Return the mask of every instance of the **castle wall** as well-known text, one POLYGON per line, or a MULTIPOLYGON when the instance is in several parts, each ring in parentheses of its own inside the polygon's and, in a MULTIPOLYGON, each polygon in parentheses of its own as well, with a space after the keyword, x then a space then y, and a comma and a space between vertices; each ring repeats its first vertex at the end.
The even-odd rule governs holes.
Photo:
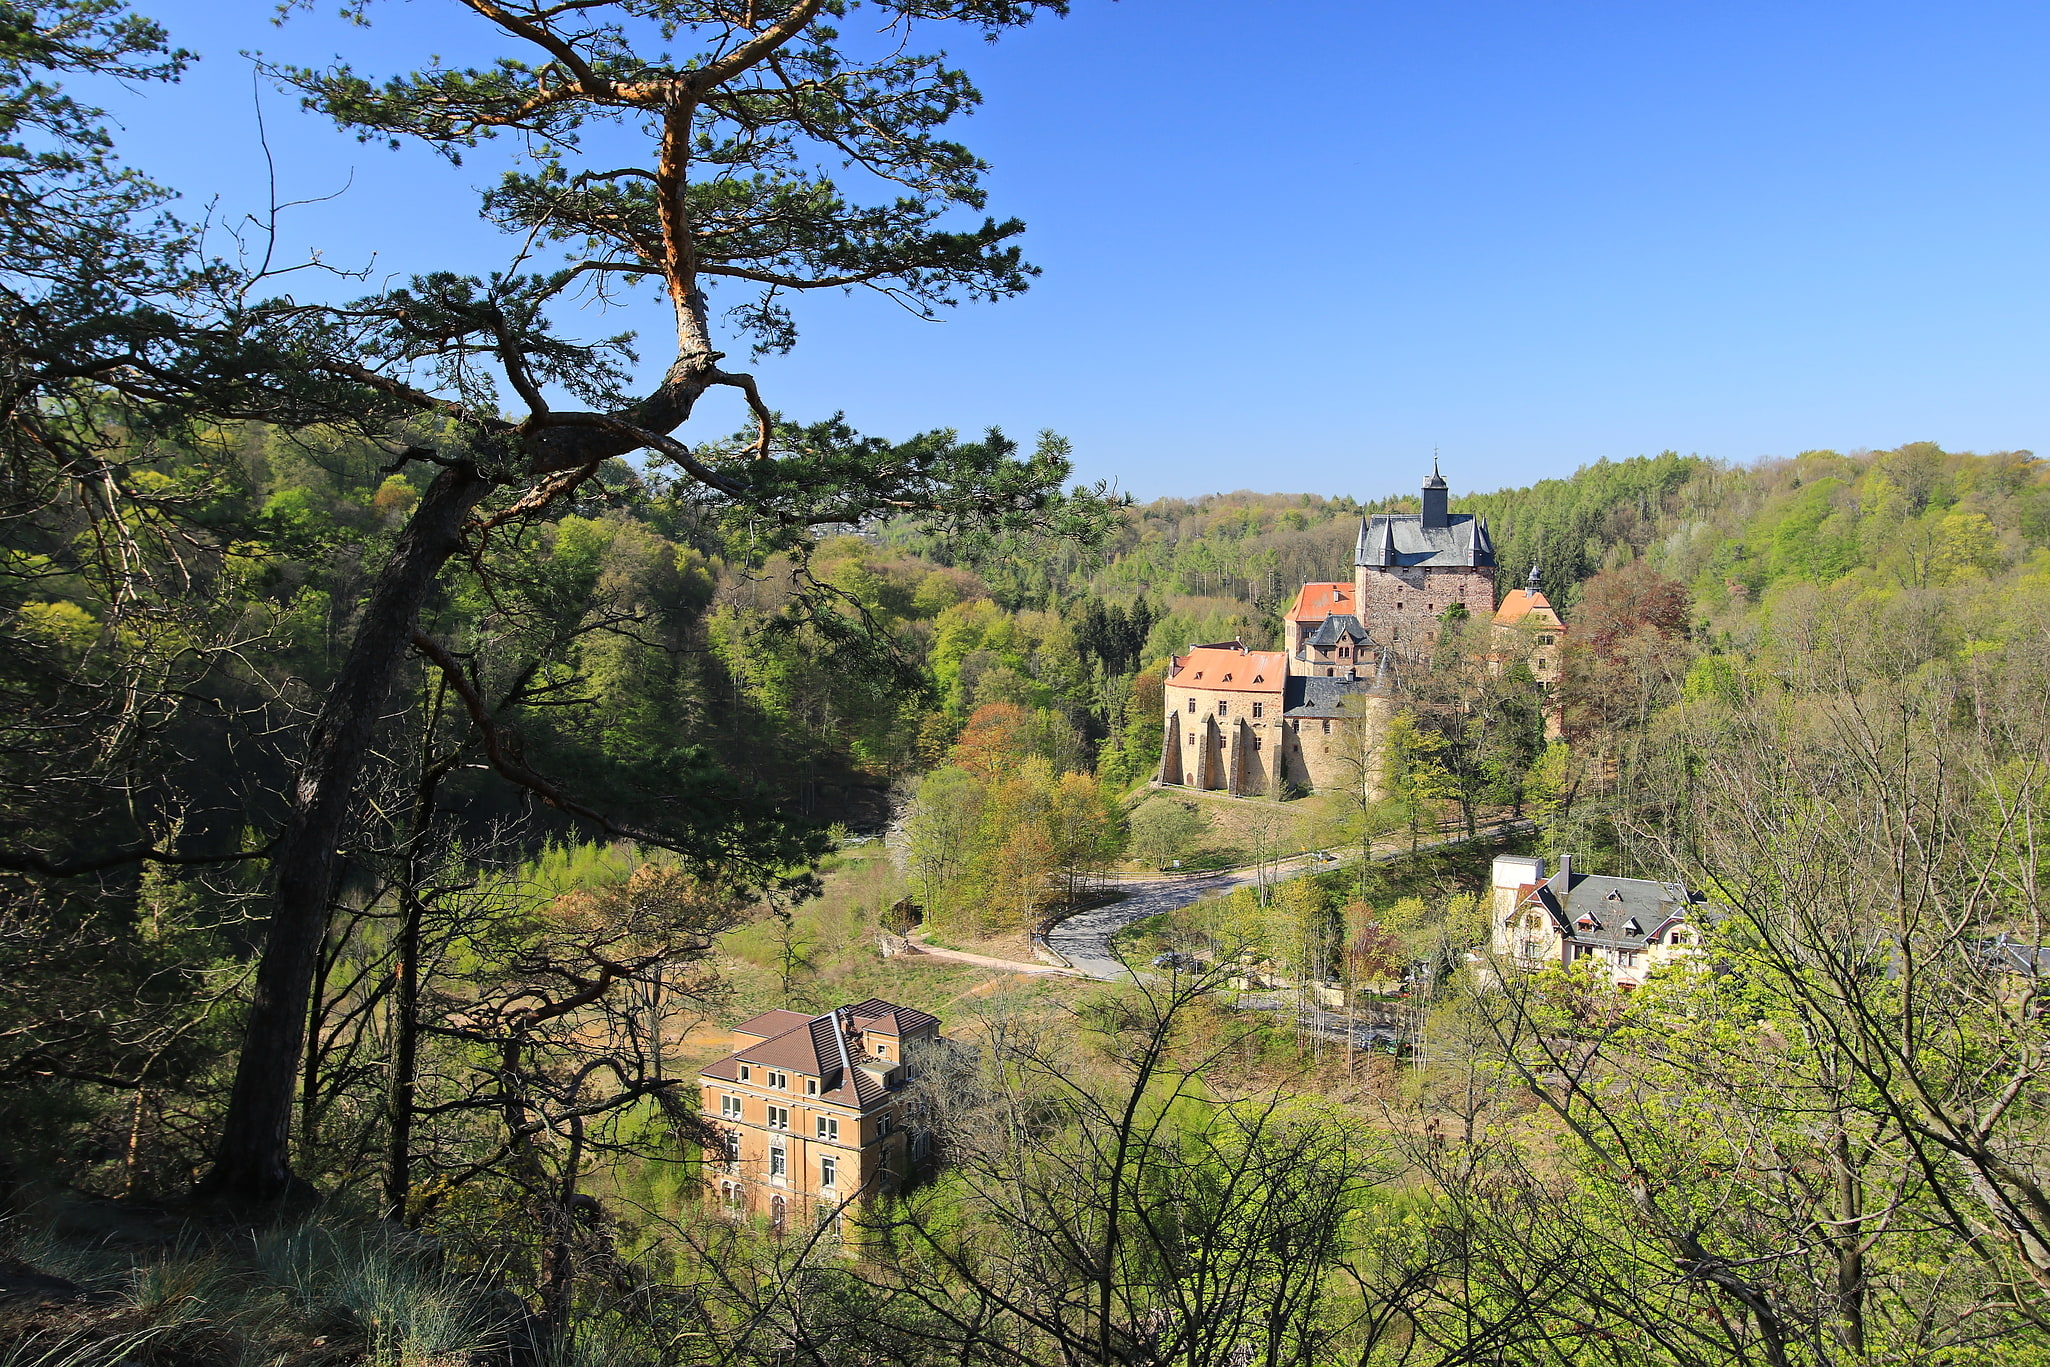
POLYGON ((1361 781, 1363 771, 1375 797, 1385 794, 1385 757, 1381 744, 1396 709, 1392 698, 1357 695, 1347 702, 1356 715, 1333 718, 1289 718, 1284 743, 1284 780, 1289 786, 1316 791, 1348 790, 1361 781))
POLYGON ((1493 567, 1396 567, 1358 566, 1354 575, 1364 625, 1383 644, 1405 652, 1423 648, 1435 641, 1439 616, 1455 602, 1464 602, 1470 615, 1491 616, 1495 608, 1493 567))
POLYGON ((1281 784, 1274 765, 1281 750, 1281 694, 1181 687, 1170 680, 1164 687, 1165 719, 1160 782, 1250 796, 1278 796, 1281 784))

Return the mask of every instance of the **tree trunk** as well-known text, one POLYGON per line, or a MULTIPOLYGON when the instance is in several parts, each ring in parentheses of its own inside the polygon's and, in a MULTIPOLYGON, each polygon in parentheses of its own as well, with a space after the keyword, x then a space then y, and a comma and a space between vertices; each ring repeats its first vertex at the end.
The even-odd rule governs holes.
POLYGON ((446 467, 435 477, 376 582, 345 660, 313 730, 272 866, 273 908, 244 1029, 244 1042, 213 1165, 195 1194, 232 1203, 271 1202, 306 1190, 291 1169, 289 1135, 292 1104, 313 979, 358 776, 424 601, 442 565, 456 552, 466 517, 492 486, 473 467, 446 467))

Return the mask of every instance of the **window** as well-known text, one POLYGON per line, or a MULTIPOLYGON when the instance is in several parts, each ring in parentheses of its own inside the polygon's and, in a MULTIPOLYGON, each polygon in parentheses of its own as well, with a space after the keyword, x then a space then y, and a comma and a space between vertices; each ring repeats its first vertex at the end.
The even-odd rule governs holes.
POLYGON ((1256 700, 1252 705, 1252 717, 1256 719, 1263 717, 1264 713, 1264 704, 1256 700))
POLYGON ((805 1091, 808 1096, 817 1096, 819 1089, 819 1080, 815 1078, 806 1078, 805 1091))
POLYGON ((1220 717, 1228 716, 1229 701, 1221 700, 1216 705, 1216 715, 1220 717))
POLYGON ((721 1116, 738 1120, 742 1117, 742 1105, 740 1096, 728 1094, 721 1097, 721 1116))
POLYGON ((787 1177, 787 1149, 782 1143, 771 1145, 769 1153, 769 1173, 772 1178, 787 1177))
POLYGON ((1192 697, 1188 700, 1187 707, 1187 711, 1191 714, 1195 713, 1197 709, 1197 701, 1192 697))
POLYGON ((1553 635, 1540 633, 1536 638, 1536 644, 1543 646, 1549 646, 1555 643, 1553 635))
POLYGON ((1340 646, 1337 652, 1338 657, 1343 659, 1351 657, 1351 648, 1347 646, 1340 646))
POLYGON ((821 1186, 828 1189, 835 1188, 837 1181, 837 1158, 833 1156, 822 1156, 820 1160, 820 1178, 821 1186))
POLYGON ((877 1041, 874 1046, 874 1050, 877 1056, 882 1057, 887 1057, 888 1053, 888 1046, 886 1042, 882 1041, 877 1041))
POLYGON ((1618 950, 1615 957, 1617 965, 1627 968, 1635 968, 1638 963, 1638 952, 1634 950, 1618 950))
POLYGON ((768 1106, 767 1111, 767 1127, 773 1130, 788 1130, 790 1113, 788 1107, 768 1106))
POLYGON ((1331 723, 1328 719, 1321 722, 1322 733, 1327 735, 1331 733, 1331 723))
POLYGON ((839 1137, 839 1123, 837 1118, 823 1115, 816 1117, 816 1136, 820 1141, 837 1142, 839 1137))
POLYGON ((875 1121, 877 1138, 882 1138, 893 1132, 893 1118, 890 1112, 885 1111, 877 1115, 875 1121))
POLYGON ((768 1086, 779 1089, 787 1089, 788 1085, 787 1074, 780 1071, 770 1070, 766 1075, 766 1081, 768 1086))
POLYGON ((772 1198, 771 1204, 770 1221, 772 1229, 779 1234, 784 1230, 787 1219, 787 1203, 785 1198, 779 1194, 772 1198))
POLYGON ((1527 939, 1521 942, 1520 956, 1527 960, 1533 960, 1539 957, 1542 951, 1539 941, 1527 939))
POLYGON ((739 1076, 741 1081, 747 1081, 751 1080, 751 1068, 745 1064, 739 1065, 739 1076))
POLYGON ((739 1211, 745 1204, 744 1188, 739 1183, 727 1181, 720 1184, 721 1200, 729 1211, 739 1211))

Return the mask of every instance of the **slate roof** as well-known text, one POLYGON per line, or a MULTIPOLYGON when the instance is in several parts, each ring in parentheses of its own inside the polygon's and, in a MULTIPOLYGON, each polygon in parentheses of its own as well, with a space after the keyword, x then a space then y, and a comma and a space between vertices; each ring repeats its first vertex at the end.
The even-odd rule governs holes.
POLYGON ((1378 666, 1365 676, 1354 678, 1314 676, 1291 676, 1284 697, 1283 716, 1289 718, 1332 719, 1350 715, 1341 708, 1342 701, 1349 696, 1368 695, 1385 691, 1387 682, 1384 671, 1378 666))
POLYGON ((1974 947, 1979 955, 1995 969, 2031 977, 2050 975, 2050 949, 2013 939, 2004 932, 1995 939, 1980 942, 1974 947))
POLYGON ((1544 906, 1564 934, 1575 943, 1635 950, 1655 942, 1677 922, 1702 919, 1708 906, 1705 896, 1676 883, 1577 873, 1562 868, 1525 900, 1544 906))
POLYGON ((1303 646, 1328 647, 1351 643, 1371 644, 1372 638, 1356 615, 1335 613, 1326 617, 1314 632, 1304 639, 1303 646))
POLYGON ((1468 514, 1450 514, 1445 527, 1425 527, 1422 514, 1376 514, 1361 520, 1356 543, 1355 565, 1374 567, 1492 567, 1495 563, 1494 550, 1485 521, 1468 514))

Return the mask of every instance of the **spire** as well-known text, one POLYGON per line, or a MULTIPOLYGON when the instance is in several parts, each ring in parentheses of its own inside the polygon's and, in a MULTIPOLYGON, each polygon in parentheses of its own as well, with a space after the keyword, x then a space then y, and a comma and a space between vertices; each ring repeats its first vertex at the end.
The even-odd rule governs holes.
POLYGON ((1449 525, 1447 483, 1438 469, 1435 453, 1432 473, 1422 483, 1422 526, 1426 529, 1440 529, 1449 525))
POLYGON ((1366 565, 1372 563, 1368 557, 1369 551, 1368 544, 1369 520, 1363 515, 1360 519, 1356 539, 1356 546, 1355 565, 1366 565))
POLYGON ((1540 568, 1538 564, 1533 562, 1528 575, 1527 587, 1530 592, 1534 594, 1539 591, 1540 577, 1540 568))

